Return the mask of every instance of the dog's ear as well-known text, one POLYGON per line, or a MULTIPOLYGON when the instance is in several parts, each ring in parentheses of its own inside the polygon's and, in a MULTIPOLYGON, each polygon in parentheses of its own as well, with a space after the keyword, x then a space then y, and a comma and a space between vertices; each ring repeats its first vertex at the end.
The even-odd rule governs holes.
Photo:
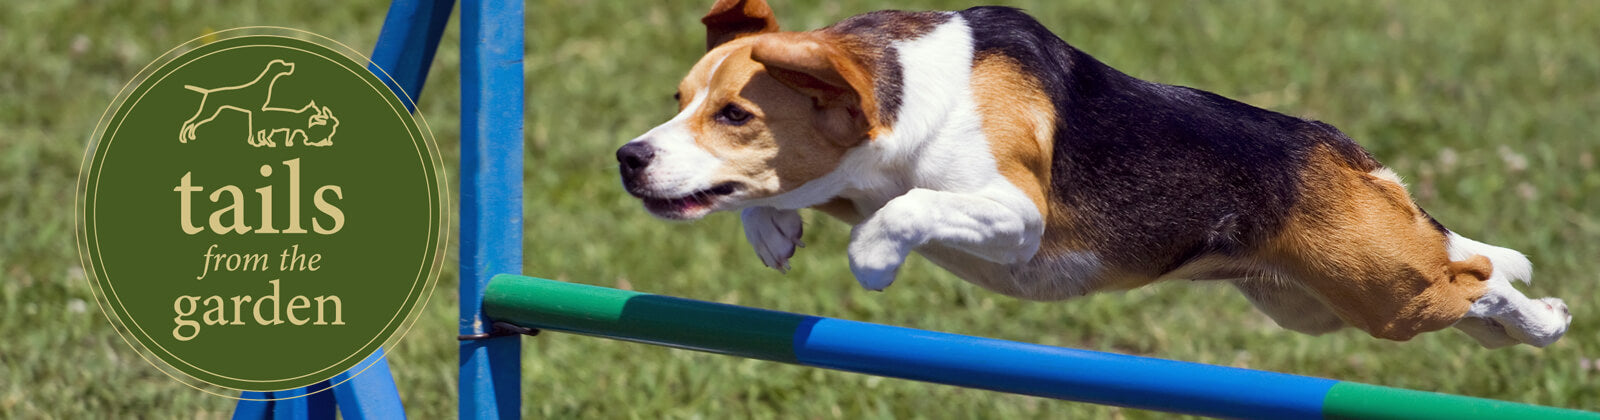
POLYGON ((779 27, 771 9, 764 0, 718 0, 701 20, 707 30, 707 47, 708 51, 724 43, 743 36, 779 31, 779 27))
POLYGON ((814 106, 823 118, 820 127, 841 142, 854 143, 866 138, 876 118, 876 104, 870 75, 854 56, 822 35, 811 33, 791 33, 764 38, 751 47, 751 59, 763 65, 767 74, 787 86, 813 99, 814 106))

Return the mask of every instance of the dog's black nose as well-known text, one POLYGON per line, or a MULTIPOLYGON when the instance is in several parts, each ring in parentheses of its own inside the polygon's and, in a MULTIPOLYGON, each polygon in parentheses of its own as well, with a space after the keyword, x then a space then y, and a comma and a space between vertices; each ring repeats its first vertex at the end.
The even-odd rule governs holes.
POLYGON ((642 142, 630 142, 619 149, 616 155, 622 172, 624 176, 631 176, 646 167, 654 157, 655 151, 651 146, 642 142))

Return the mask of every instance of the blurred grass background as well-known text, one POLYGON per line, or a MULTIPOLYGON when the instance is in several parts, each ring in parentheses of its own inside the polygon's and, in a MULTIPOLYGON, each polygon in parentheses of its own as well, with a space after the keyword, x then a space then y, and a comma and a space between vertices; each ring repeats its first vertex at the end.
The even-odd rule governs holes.
MULTIPOLYGON (((865 293, 850 276, 844 251, 849 229, 839 222, 807 213, 806 242, 787 276, 764 268, 745 243, 735 215, 721 214, 690 225, 655 221, 619 188, 613 149, 673 114, 672 88, 705 48, 699 18, 710 2, 534 0, 527 3, 526 272, 531 275, 789 311, 1000 338, 1283 372, 1600 411, 1600 280, 1600 171, 1596 171, 1600 97, 1600 2, 1577 0, 1506 3, 1493 1, 1005 1, 1028 10, 1069 42, 1135 77, 1205 89, 1281 112, 1324 120, 1343 129, 1407 178, 1422 205, 1454 231, 1528 253, 1538 270, 1529 295, 1562 297, 1572 304, 1575 322, 1567 338, 1549 348, 1481 349, 1461 333, 1446 330, 1403 343, 1374 340, 1352 329, 1315 338, 1280 330, 1226 285, 1182 282, 1058 303, 1023 302, 979 290, 915 257, 887 293, 865 293)), ((195 393, 138 359, 98 312, 76 259, 71 212, 75 179, 91 127, 128 78, 166 49, 215 29, 269 24, 309 30, 369 51, 387 9, 383 1, 206 2, 165 0, 129 2, 23 1, 0 6, 0 417, 215 417, 229 414, 234 401, 195 393)), ((1163 418, 1167 415, 870 377, 552 333, 525 341, 524 414, 536 418, 1163 418)), ((424 316, 390 358, 407 407, 419 419, 455 415, 455 273, 447 269, 424 316)), ((458 36, 452 22, 420 103, 453 172, 458 154, 458 36)), ((785 29, 813 29, 857 13, 879 9, 960 9, 972 4, 940 0, 858 1, 804 0, 773 5, 785 29)))

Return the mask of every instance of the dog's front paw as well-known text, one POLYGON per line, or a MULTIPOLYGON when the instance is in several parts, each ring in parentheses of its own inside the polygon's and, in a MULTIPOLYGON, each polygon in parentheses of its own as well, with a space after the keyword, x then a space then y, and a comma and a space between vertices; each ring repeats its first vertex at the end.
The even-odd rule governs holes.
POLYGON ((794 254, 797 247, 805 247, 801 240, 803 220, 796 210, 781 210, 770 207, 753 207, 742 210, 741 219, 747 240, 765 265, 786 273, 790 267, 788 261, 794 254))
POLYGON ((852 238, 848 251, 851 269, 858 282, 867 290, 882 291, 894 282, 898 270, 909 253, 910 247, 879 230, 877 224, 869 222, 858 226, 852 233, 852 238))

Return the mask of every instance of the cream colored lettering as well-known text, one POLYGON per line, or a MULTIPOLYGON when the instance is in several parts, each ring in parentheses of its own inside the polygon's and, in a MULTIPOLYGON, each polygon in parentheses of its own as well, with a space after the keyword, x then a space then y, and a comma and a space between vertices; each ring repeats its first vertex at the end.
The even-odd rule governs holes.
POLYGON ((248 325, 247 320, 253 320, 256 325, 269 326, 288 324, 295 326, 311 325, 324 326, 346 325, 342 316, 342 299, 336 295, 309 296, 303 295, 284 296, 281 278, 267 281, 271 288, 270 293, 256 297, 246 295, 226 297, 220 296, 179 296, 173 302, 174 319, 173 337, 180 341, 190 341, 199 336, 204 326, 219 326, 248 325), (316 307, 316 316, 306 316, 314 303, 316 307), (204 313, 198 321, 191 318, 203 309, 204 313))
POLYGON ((314 195, 314 203, 318 210, 324 213, 331 219, 332 227, 325 230, 318 219, 313 218, 313 227, 316 232, 320 234, 332 234, 338 232, 344 226, 344 216, 342 210, 325 200, 324 191, 330 191, 334 193, 335 197, 341 200, 343 199, 342 189, 338 186, 329 185, 319 188, 314 195))
MULTIPOLYGON (((251 203, 247 202, 246 195, 240 187, 235 185, 225 185, 211 192, 208 196, 211 202, 222 206, 212 208, 207 227, 196 226, 194 222, 193 193, 204 193, 205 187, 194 184, 194 174, 186 171, 173 191, 179 193, 179 207, 180 227, 186 235, 194 235, 208 229, 217 235, 257 233, 262 234, 303 234, 309 232, 303 228, 301 202, 301 166, 300 157, 280 162, 287 168, 288 208, 288 225, 280 230, 275 223, 274 201, 276 185, 270 182, 275 172, 272 165, 262 165, 259 169, 260 176, 269 180, 267 185, 252 189, 259 199, 259 215, 258 224, 253 226, 246 221, 246 209, 251 203)), ((325 185, 316 189, 313 195, 313 204, 322 216, 310 216, 316 234, 329 235, 336 233, 342 229, 346 221, 344 212, 336 203, 343 200, 343 188, 336 185, 325 185)))

